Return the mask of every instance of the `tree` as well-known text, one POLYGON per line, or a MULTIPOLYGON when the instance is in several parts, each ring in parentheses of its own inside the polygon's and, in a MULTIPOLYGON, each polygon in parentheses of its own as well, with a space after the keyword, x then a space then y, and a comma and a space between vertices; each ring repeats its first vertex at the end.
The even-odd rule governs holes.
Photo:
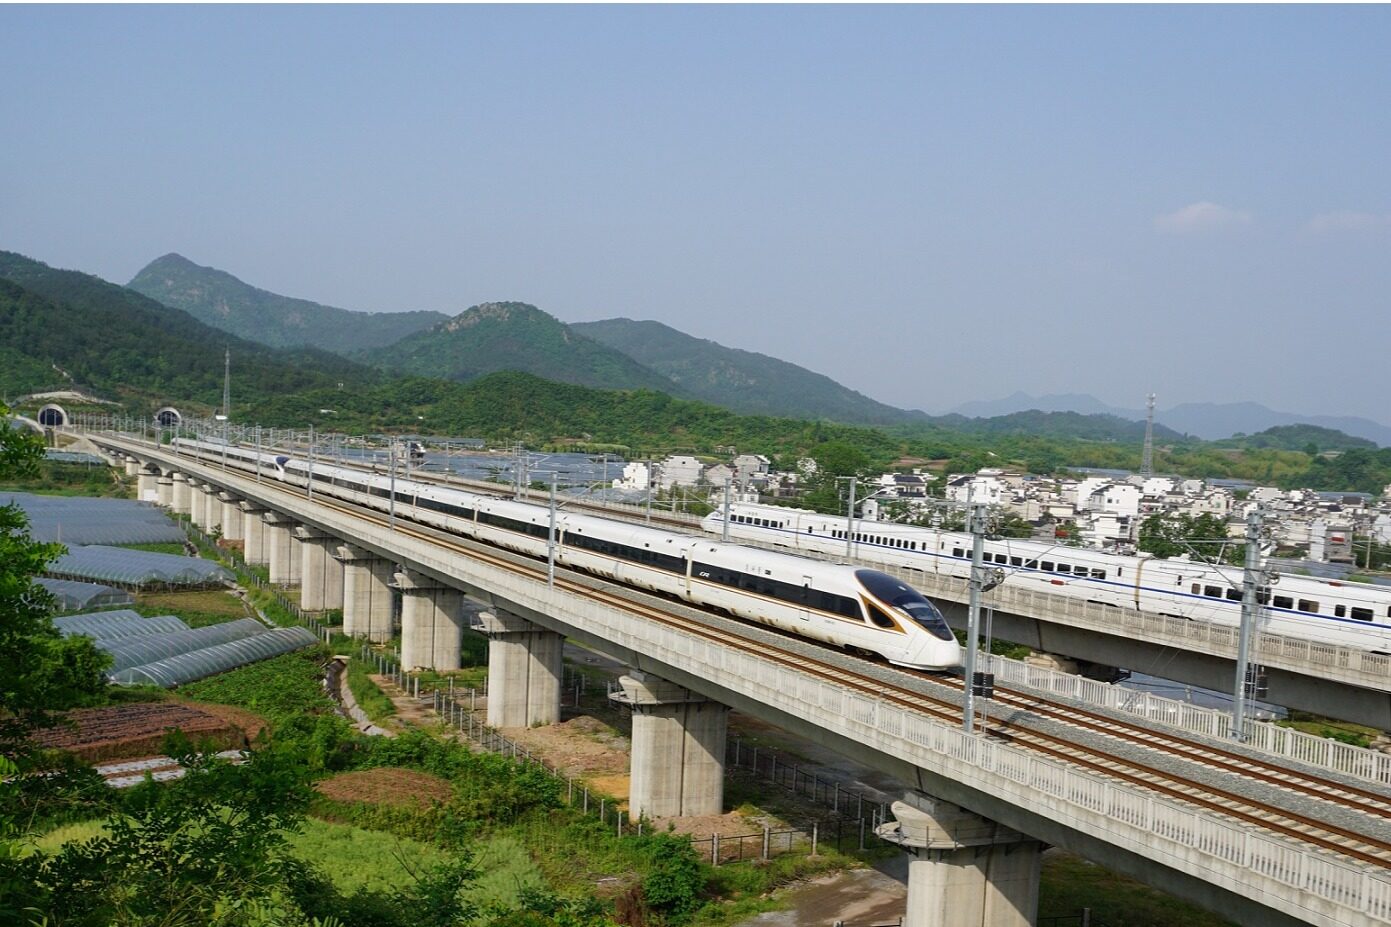
MULTIPOLYGON (((0 675, 0 751, 15 760, 23 771, 32 752, 28 740, 34 730, 55 724, 54 712, 100 700, 105 686, 103 671, 109 660, 86 637, 62 638, 51 621, 52 596, 31 581, 53 559, 65 551, 62 545, 38 542, 30 535, 26 516, 17 505, 0 506, 0 653, 5 654, 5 672, 0 675)), ((37 435, 10 427, 7 408, 0 404, 0 478, 10 479, 34 475, 43 457, 43 446, 37 435)))
POLYGON ((1230 537, 1224 520, 1213 514, 1194 515, 1160 512, 1147 517, 1141 524, 1137 546, 1140 551, 1149 552, 1162 559, 1186 554, 1198 559, 1233 564, 1241 563, 1244 555, 1240 542, 1230 537))

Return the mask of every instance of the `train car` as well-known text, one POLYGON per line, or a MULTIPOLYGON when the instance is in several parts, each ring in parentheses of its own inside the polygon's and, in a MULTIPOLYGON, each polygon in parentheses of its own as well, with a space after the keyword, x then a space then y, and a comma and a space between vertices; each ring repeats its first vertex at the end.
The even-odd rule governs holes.
MULTIPOLYGON (((1240 621, 1242 568, 1207 564, 1186 558, 1159 559, 1146 554, 1126 556, 1023 539, 986 539, 983 562, 1005 569, 1010 584, 1081 601, 1190 619, 1236 625, 1240 621)), ((880 522, 857 521, 848 540, 846 519, 805 510, 739 502, 730 507, 728 529, 731 537, 835 556, 851 556, 929 574, 969 578, 973 538, 971 534, 880 522)), ((1274 585, 1259 588, 1264 631, 1380 653, 1391 653, 1391 588, 1280 573, 1274 585)), ((724 531, 724 511, 717 509, 704 519, 703 527, 712 534, 724 531)))
MULTIPOLYGON (((706 537, 569 512, 558 514, 553 527, 548 507, 354 469, 240 449, 226 455, 234 467, 297 487, 313 486, 316 494, 393 512, 397 516, 534 557, 546 557, 553 545, 556 562, 619 583, 663 594, 857 653, 878 655, 896 665, 934 671, 953 669, 961 664, 961 648, 936 606, 906 583, 879 572, 743 545, 713 541, 706 537)), ((222 449, 185 441, 181 453, 221 458, 222 449)))

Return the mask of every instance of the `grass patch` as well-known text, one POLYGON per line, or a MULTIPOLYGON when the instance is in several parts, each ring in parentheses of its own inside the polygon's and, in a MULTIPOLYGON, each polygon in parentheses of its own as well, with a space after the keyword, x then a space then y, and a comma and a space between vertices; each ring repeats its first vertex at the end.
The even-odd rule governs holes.
POLYGON ((540 889, 545 887, 545 880, 524 844, 514 836, 496 836, 485 842, 477 849, 475 864, 478 874, 477 880, 465 891, 470 899, 481 906, 496 905, 505 908, 513 908, 517 906, 521 892, 527 889, 540 889))
POLYGON ((372 721, 380 721, 395 715, 395 706, 376 683, 368 677, 375 668, 354 656, 349 662, 345 680, 358 704, 372 721))
POLYGON ((309 818, 301 832, 287 835, 287 843, 293 855, 320 868, 341 892, 348 894, 364 889, 388 892, 411 885, 420 873, 447 858, 446 852, 421 842, 387 833, 309 818))
POLYGON ((147 616, 173 614, 179 616, 191 627, 196 628, 250 617, 240 599, 233 593, 222 590, 201 590, 186 592, 141 593, 137 597, 136 610, 147 616))
POLYGON ((1232 927, 1230 921, 1070 854, 1050 853, 1044 857, 1040 893, 1039 918, 1077 915, 1084 908, 1090 908, 1093 923, 1123 925, 1127 927, 1232 927))
POLYGON ((114 545, 125 549, 185 556, 187 555, 187 550, 181 542, 149 542, 114 545))
POLYGON ((1291 711, 1288 718, 1275 722, 1278 726, 1287 727, 1320 737, 1332 739, 1358 747, 1368 747, 1380 732, 1373 728, 1339 720, 1325 718, 1304 712, 1291 711))
POLYGON ((26 856, 35 853, 50 855, 56 853, 69 843, 75 843, 106 835, 110 831, 104 818, 65 824, 38 836, 33 842, 21 845, 21 854, 26 856))
POLYGON ((279 656, 181 686, 179 693, 191 699, 243 707, 266 718, 274 728, 303 717, 333 711, 335 706, 323 689, 321 663, 325 656, 318 647, 279 656))
POLYGON ((13 491, 52 495, 93 497, 132 498, 134 494, 132 486, 112 469, 104 465, 73 463, 44 460, 39 463, 39 472, 34 478, 0 481, 0 491, 13 491))

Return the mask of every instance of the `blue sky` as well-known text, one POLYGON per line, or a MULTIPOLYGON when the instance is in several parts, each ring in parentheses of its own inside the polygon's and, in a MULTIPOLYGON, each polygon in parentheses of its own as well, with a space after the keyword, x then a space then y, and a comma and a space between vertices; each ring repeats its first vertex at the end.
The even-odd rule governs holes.
POLYGON ((149 260, 173 250, 274 291, 357 309, 459 311, 482 300, 525 299, 569 322, 618 316, 659 319, 687 332, 807 365, 888 403, 934 410, 1014 392, 1087 392, 1135 408, 1152 389, 1161 403, 1255 400, 1284 410, 1390 418, 1384 386, 1391 281, 1391 11, 1383 7, 942 8, 938 7, 4 7, 0 7, 0 113, 9 132, 0 150, 0 247, 124 283, 149 260))

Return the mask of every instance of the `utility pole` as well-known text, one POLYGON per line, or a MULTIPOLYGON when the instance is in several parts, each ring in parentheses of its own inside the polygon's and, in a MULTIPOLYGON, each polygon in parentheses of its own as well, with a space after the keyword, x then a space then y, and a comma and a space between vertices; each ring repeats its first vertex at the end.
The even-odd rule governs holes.
POLYGON ((395 447, 395 441, 393 437, 389 443, 389 527, 393 532, 395 528, 394 510, 395 504, 395 462, 396 458, 395 447))
POLYGON ((315 453, 315 434, 314 427, 311 422, 309 427, 308 450, 308 468, 307 491, 307 498, 312 501, 313 499, 313 472, 315 453))
POLYGON ((1246 720, 1248 699, 1255 695, 1255 668, 1250 662, 1250 650, 1254 629, 1259 617, 1258 587, 1261 576, 1260 541, 1262 522, 1262 515, 1258 507, 1254 506, 1248 511, 1246 529, 1246 549, 1243 582, 1243 594, 1232 712, 1231 738, 1244 742, 1247 738, 1246 720))
POLYGON ((262 462, 261 458, 262 452, 262 433, 261 426, 257 423, 256 430, 256 483, 262 483, 262 462))
POLYGON ((645 523, 650 525, 651 521, 652 507, 653 466, 650 457, 646 462, 646 480, 645 523))
POLYGON ((855 499, 857 488, 857 477, 853 475, 848 478, 849 482, 849 490, 847 498, 846 557, 849 558, 853 556, 853 536, 855 499))
POLYGON ((557 476, 554 470, 551 475, 551 480, 549 500, 549 523, 547 547, 547 582, 549 588, 554 586, 555 573, 556 529, 557 507, 556 502, 557 476))
POLYGON ((977 673, 979 631, 980 627, 981 596, 986 587, 986 577, 983 562, 983 543, 986 530, 986 506, 976 502, 971 508, 967 524, 972 535, 972 554, 969 593, 968 627, 964 661, 963 714, 963 730, 969 734, 974 732, 975 722, 975 700, 978 695, 986 697, 993 693, 993 678, 987 682, 987 674, 977 673))
POLYGON ((730 539, 731 497, 732 479, 727 479, 724 485, 723 518, 722 529, 722 541, 727 543, 730 539))

